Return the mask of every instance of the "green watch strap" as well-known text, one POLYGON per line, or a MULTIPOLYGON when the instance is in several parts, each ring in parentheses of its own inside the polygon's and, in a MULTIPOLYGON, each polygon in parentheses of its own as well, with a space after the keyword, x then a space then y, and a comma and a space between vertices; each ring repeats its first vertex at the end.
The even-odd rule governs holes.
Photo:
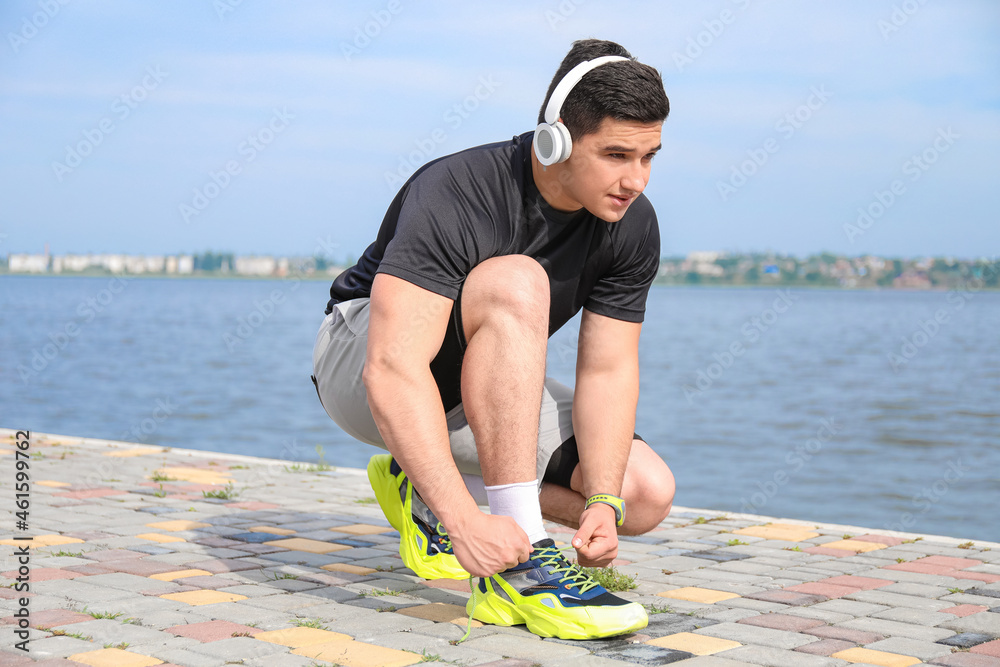
POLYGON ((601 503, 611 506, 614 510, 616 515, 616 525, 619 527, 623 525, 625 517, 625 502, 622 498, 608 494, 595 494, 587 499, 585 509, 589 508, 592 504, 601 503))

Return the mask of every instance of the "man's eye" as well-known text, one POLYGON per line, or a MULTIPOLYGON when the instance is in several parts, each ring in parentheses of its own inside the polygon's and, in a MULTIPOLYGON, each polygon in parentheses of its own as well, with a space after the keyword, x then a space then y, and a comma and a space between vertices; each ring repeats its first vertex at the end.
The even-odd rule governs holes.
POLYGON ((625 154, 621 153, 613 153, 608 155, 611 157, 615 159, 623 159, 626 157, 625 154))

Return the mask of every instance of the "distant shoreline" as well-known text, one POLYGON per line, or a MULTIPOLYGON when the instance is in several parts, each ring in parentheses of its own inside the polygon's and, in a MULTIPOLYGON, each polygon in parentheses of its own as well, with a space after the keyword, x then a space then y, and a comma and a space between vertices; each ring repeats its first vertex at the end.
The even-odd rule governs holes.
MULTIPOLYGON (((309 282, 332 282, 336 276, 327 275, 285 276, 260 276, 240 274, 213 273, 171 274, 159 273, 113 274, 109 272, 53 273, 20 273, 0 272, 0 277, 59 278, 106 278, 185 280, 228 280, 285 282, 295 280, 309 282)), ((935 286, 926 288, 881 286, 845 286, 825 284, 820 285, 803 282, 746 283, 724 282, 704 282, 696 284, 687 284, 661 280, 654 280, 653 286, 684 289, 716 289, 721 288, 744 289, 785 289, 790 288, 807 290, 908 292, 915 293, 945 293, 955 290, 955 287, 935 286)), ((988 287, 983 286, 975 291, 1000 292, 1000 288, 988 287)))

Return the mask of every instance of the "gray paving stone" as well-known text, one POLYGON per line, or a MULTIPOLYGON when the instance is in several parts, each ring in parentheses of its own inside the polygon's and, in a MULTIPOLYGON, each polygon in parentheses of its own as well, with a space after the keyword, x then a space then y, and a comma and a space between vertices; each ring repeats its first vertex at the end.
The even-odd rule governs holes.
POLYGON ((743 644, 751 644, 772 647, 782 649, 791 649, 819 640, 815 637, 794 632, 737 623, 721 623, 710 627, 700 629, 695 633, 739 642, 743 644))
POLYGON ((725 609, 699 614, 701 618, 711 619, 721 622, 736 622, 745 618, 761 615, 759 613, 750 609, 725 609))
POLYGON ((928 585, 922 583, 910 582, 900 582, 877 589, 881 592, 895 593, 905 595, 936 599, 949 594, 948 587, 928 585))
POLYGON ((734 598, 712 605, 715 607, 724 607, 744 609, 755 611, 762 613, 775 612, 783 612, 790 607, 783 604, 745 598, 734 598))
POLYGON ((733 667, 742 665, 751 664, 740 660, 721 658, 718 654, 705 656, 697 656, 683 662, 684 667, 733 667))
POLYGON ((860 618, 836 624, 836 627, 842 627, 876 633, 888 637, 900 637, 920 640, 929 642, 933 642, 955 634, 953 630, 940 627, 934 627, 920 626, 888 620, 871 618, 860 618))
POLYGON ((637 644, 604 651, 597 654, 599 657, 641 665, 662 665, 682 661, 692 657, 691 653, 651 645, 637 644))
POLYGON ((312 659, 289 653, 284 654, 278 654, 243 660, 241 664, 247 667, 310 667, 317 664, 317 661, 312 659))
POLYGON ((985 612, 982 612, 942 623, 940 627, 945 628, 959 632, 970 632, 988 634, 1000 638, 1000 614, 985 612))
POLYGON ((133 597, 136 593, 119 589, 104 588, 70 579, 62 579, 60 580, 51 580, 32 584, 32 591, 41 594, 63 597, 83 604, 124 599, 133 597))
POLYGON ((527 637, 520 639, 504 636, 493 635, 466 641, 463 646, 496 655, 530 659, 535 662, 543 663, 548 660, 552 660, 582 656, 590 653, 585 647, 571 646, 553 642, 544 642, 537 638, 531 639, 527 637))
POLYGON ((952 651, 950 647, 937 643, 898 637, 892 637, 863 646, 865 648, 916 657, 924 661, 946 655, 950 655, 952 651))
POLYGON ((754 645, 752 646, 743 646, 718 653, 714 657, 737 661, 744 664, 751 664, 766 665, 770 667, 831 667, 851 664, 846 661, 834 658, 819 656, 771 647, 754 645))
POLYGON ((969 633, 965 632, 955 635, 940 640, 936 643, 959 648, 970 648, 979 644, 991 641, 995 638, 993 635, 977 633, 969 633))
POLYGON ((809 608, 824 611, 847 614, 853 617, 862 617, 871 615, 889 609, 890 607, 883 605, 860 602, 844 598, 840 598, 816 604, 809 608))
POLYGON ((686 556, 668 556, 644 562, 643 566, 649 568, 664 569, 673 572, 683 572, 708 567, 712 563, 702 558, 693 558, 686 556))
MULTIPOLYGON (((199 650, 185 649, 172 649, 159 652, 155 657, 171 664, 182 665, 186 667, 218 667, 223 660, 218 656, 207 653, 201 651, 199 646, 199 650)), ((262 644, 266 642, 257 642, 262 644)))
POLYGON ((128 642, 129 644, 146 643, 174 638, 174 635, 157 630, 136 625, 123 623, 119 620, 101 619, 76 623, 61 629, 67 632, 77 633, 91 637, 91 641, 98 644, 128 642))
MULTIPOLYGON (((91 651, 99 649, 103 647, 95 643, 66 636, 54 636, 40 639, 31 639, 29 645, 29 653, 32 659, 53 658, 64 658, 77 653, 91 651)), ((4 649, 9 645, 5 644, 4 649)))
POLYGON ((874 618, 897 621, 916 625, 929 626, 936 626, 946 622, 954 617, 953 615, 908 608, 894 608, 871 615, 874 618))
POLYGON ((791 607, 782 612, 789 615, 819 620, 823 621, 829 624, 839 623, 854 618, 852 615, 820 609, 818 610, 815 605, 810 607, 791 607))

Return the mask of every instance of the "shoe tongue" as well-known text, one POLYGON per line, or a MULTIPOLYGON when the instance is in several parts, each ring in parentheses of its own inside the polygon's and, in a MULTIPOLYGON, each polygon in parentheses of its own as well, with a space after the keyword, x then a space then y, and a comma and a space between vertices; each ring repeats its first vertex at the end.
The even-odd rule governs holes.
POLYGON ((538 549, 550 547, 555 547, 555 543, 553 539, 549 538, 545 538, 536 542, 532 544, 532 547, 538 549))

